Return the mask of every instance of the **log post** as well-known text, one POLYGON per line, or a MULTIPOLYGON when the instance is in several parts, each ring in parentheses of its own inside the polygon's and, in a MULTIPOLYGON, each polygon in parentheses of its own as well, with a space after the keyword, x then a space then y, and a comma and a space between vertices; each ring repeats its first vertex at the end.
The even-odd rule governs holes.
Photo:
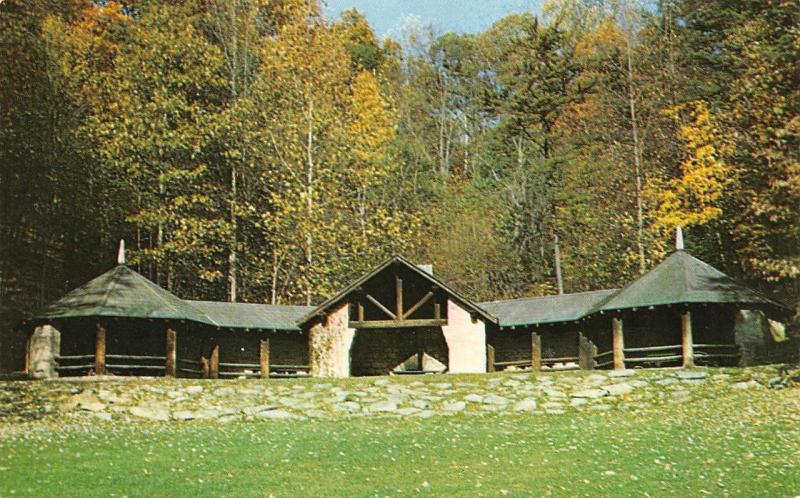
POLYGON ((691 368, 695 366, 694 362, 693 339, 691 317, 691 312, 687 310, 686 312, 681 315, 682 331, 682 345, 683 367, 686 368, 691 368))
POLYGON ((210 375, 210 369, 209 360, 205 357, 201 357, 200 360, 201 365, 202 377, 204 379, 208 379, 210 375))
POLYGON ((269 365, 270 361, 270 346, 269 339, 264 339, 260 341, 260 354, 259 358, 260 360, 261 378, 268 379, 269 377, 270 369, 269 365))
POLYGON ((212 379, 217 379, 219 375, 219 345, 215 344, 212 348, 210 357, 209 366, 209 377, 212 379))
POLYGON ((612 334, 613 356, 613 368, 616 370, 625 370, 624 346, 623 323, 622 318, 612 318, 612 334))
POLYGON ((403 281, 400 277, 396 277, 396 320, 400 321, 404 320, 403 299, 403 281))
POLYGON ((26 347, 25 367, 25 371, 28 376, 33 376, 32 348, 33 336, 35 328, 27 334, 26 347))
POLYGON ((176 351, 177 341, 177 335, 175 329, 167 328, 166 333, 165 377, 176 377, 176 365, 177 355, 176 351))
POLYGON ((495 363, 495 348, 491 345, 487 343, 487 372, 496 372, 495 363))
POLYGON ((542 350, 541 345, 541 336, 535 333, 531 333, 531 364, 532 370, 536 371, 541 369, 541 354, 542 350))
POLYGON ((99 321, 96 325, 95 358, 95 375, 104 375, 106 372, 106 336, 107 330, 99 321))

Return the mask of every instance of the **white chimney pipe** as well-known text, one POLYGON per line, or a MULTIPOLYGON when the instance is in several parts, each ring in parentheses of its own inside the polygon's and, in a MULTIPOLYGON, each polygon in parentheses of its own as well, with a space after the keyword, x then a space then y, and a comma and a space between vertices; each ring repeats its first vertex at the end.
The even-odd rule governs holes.
POLYGON ((682 229, 679 225, 677 228, 676 226, 676 231, 675 244, 676 250, 684 250, 684 241, 682 229))
POLYGON ((125 264, 126 260, 125 253, 125 244, 124 239, 120 239, 118 252, 117 263, 121 265, 125 264))

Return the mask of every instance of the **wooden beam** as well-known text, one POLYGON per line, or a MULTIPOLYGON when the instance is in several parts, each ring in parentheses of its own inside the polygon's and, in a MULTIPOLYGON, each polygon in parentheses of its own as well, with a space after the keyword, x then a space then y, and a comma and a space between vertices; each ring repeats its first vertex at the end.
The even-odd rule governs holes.
POLYGON ((202 357, 200 358, 201 370, 201 374, 203 379, 208 379, 210 376, 210 366, 209 361, 206 357, 202 357))
POLYGON ((495 348, 491 344, 487 344, 487 372, 491 373, 496 371, 495 360, 495 348))
POLYGON ((360 321, 364 321, 364 308, 363 304, 360 302, 358 303, 357 304, 357 320, 360 321))
POLYGON ((535 333, 531 333, 531 366, 532 370, 541 370, 541 354, 542 350, 541 345, 541 336, 535 333))
POLYGON ((691 312, 687 310, 686 312, 681 315, 682 331, 682 352, 683 368, 691 368, 695 366, 694 359, 694 351, 692 327, 691 316, 691 312))
POLYGON ((623 323, 621 318, 612 318, 612 333, 613 367, 616 370, 624 370, 625 368, 624 346, 623 323))
POLYGON ((424 296, 414 305, 406 312, 404 314, 404 319, 409 317, 429 300, 433 296, 433 292, 429 292, 424 296))
POLYGON ((219 376, 219 345, 215 344, 212 348, 211 353, 209 364, 209 377, 212 379, 217 379, 219 376))
POLYGON ((176 331, 170 328, 166 330, 165 376, 170 377, 176 377, 176 363, 177 355, 176 350, 177 342, 176 331))
POLYGON ((395 320, 397 319, 397 316, 393 313, 375 298, 369 294, 365 294, 365 298, 368 300, 386 314, 392 319, 395 320))
POLYGON ((447 320, 443 319, 436 320, 424 319, 419 319, 415 320, 405 320, 401 321, 395 320, 380 320, 358 321, 350 322, 349 326, 353 328, 362 329, 395 328, 426 327, 437 327, 447 325, 447 320))
POLYGON ((434 305, 434 319, 440 319, 441 317, 441 307, 439 302, 435 302, 434 305))
POLYGON ((260 353, 259 357, 260 361, 261 378, 267 379, 269 378, 270 366, 269 367, 270 359, 270 344, 269 339, 264 339, 260 341, 260 353))
POLYGON ((99 321, 96 325, 95 358, 95 375, 104 375, 106 372, 106 340, 107 330, 99 321))
POLYGON ((396 319, 401 321, 404 319, 403 300, 403 280, 396 275, 396 319))

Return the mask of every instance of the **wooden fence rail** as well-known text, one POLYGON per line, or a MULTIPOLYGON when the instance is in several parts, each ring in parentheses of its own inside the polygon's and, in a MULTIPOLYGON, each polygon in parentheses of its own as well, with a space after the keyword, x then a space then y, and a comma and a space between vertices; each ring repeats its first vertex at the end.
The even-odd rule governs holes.
POLYGON ((94 370, 95 366, 94 362, 95 358, 95 354, 90 354, 86 355, 64 355, 56 356, 56 370, 60 372, 81 371, 87 371, 94 370), (77 362, 82 361, 85 363, 73 364, 71 362, 77 362), (86 360, 90 360, 87 363, 86 360))

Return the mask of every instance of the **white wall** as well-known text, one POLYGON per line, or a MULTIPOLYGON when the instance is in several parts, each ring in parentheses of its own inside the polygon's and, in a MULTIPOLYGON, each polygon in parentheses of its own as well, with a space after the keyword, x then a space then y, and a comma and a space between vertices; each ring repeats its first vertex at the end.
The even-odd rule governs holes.
POLYGON ((348 377, 350 373, 350 350, 356 330, 349 327, 349 310, 346 302, 338 308, 329 313, 324 323, 314 325, 310 330, 309 341, 311 364, 311 374, 320 377, 348 377))
POLYGON ((449 350, 449 373, 486 373, 486 334, 484 321, 478 319, 473 322, 468 311, 448 299, 447 310, 448 324, 441 327, 449 350))

